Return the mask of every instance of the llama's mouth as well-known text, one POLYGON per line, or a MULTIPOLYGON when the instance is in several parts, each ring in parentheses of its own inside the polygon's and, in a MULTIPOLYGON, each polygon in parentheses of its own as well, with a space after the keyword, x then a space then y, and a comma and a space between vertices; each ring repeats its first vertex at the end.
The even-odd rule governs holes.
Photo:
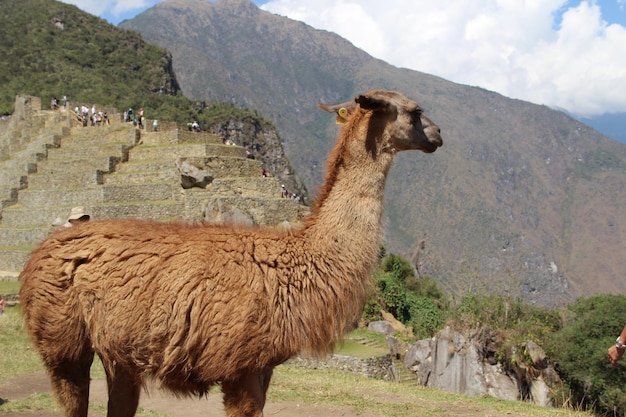
POLYGON ((432 153, 436 151, 437 149, 443 145, 443 142, 441 137, 438 133, 437 135, 433 135, 431 138, 429 135, 429 142, 425 145, 423 149, 420 149, 425 153, 432 153))
POLYGON ((420 150, 424 153, 431 154, 429 153, 434 153, 436 151, 438 147, 436 146, 431 146, 433 147, 428 147, 420 150))

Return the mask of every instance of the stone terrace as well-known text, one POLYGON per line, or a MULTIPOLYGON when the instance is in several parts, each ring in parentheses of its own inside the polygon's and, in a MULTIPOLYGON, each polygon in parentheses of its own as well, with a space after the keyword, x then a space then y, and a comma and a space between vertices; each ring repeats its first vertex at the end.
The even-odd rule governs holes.
POLYGON ((82 127, 70 110, 41 110, 41 99, 34 97, 17 97, 15 114, 0 123, 0 280, 16 280, 29 252, 60 222, 64 222, 73 206, 83 206, 94 219, 117 218, 137 218, 170 221, 174 220, 223 222, 234 221, 248 224, 273 225, 298 222, 309 210, 293 200, 281 198, 279 181, 272 177, 262 178, 262 162, 248 159, 242 147, 223 144, 220 137, 203 132, 195 133, 180 129, 172 123, 160 123, 159 132, 151 131, 151 121, 141 130, 122 123, 120 115, 109 110, 111 123, 107 126, 82 127), (179 166, 185 162, 209 173, 213 179, 205 188, 182 188, 179 166))

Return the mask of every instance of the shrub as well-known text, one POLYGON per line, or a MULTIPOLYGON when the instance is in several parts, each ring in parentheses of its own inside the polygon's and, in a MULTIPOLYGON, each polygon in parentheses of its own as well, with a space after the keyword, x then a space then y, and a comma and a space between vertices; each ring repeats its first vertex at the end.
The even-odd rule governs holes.
POLYGON ((410 302, 410 310, 411 322, 414 334, 419 339, 428 338, 434 336, 436 332, 444 326, 449 312, 438 305, 437 300, 429 297, 419 297, 415 296, 410 302))
POLYGON ((565 310, 563 327, 549 337, 545 347, 547 352, 555 363, 557 370, 566 384, 573 402, 600 415, 626 416, 626 374, 623 369, 613 369, 607 359, 607 350, 615 341, 625 324, 626 295, 597 295, 579 299, 565 310))
POLYGON ((408 277, 414 277, 413 269, 408 262, 399 256, 392 254, 390 254, 383 258, 381 265, 381 270, 386 273, 389 273, 398 281, 404 284, 408 277))
POLYGON ((413 328, 415 335, 421 338, 431 337, 444 326, 448 313, 448 303, 443 294, 437 287, 436 283, 430 276, 419 279, 415 277, 413 269, 407 261, 395 254, 389 254, 382 257, 379 269, 375 275, 378 289, 378 293, 374 300, 369 300, 364 313, 369 317, 373 317, 375 308, 386 310, 402 323, 413 328))

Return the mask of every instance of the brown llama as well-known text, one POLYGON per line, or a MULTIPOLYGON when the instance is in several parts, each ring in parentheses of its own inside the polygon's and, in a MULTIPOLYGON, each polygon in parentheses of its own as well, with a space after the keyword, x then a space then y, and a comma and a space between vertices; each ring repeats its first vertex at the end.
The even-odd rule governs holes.
POLYGON ((356 97, 354 101, 335 106, 319 105, 323 109, 337 113, 338 121, 346 122, 328 159, 325 181, 310 216, 300 228, 288 230, 270 228, 173 223, 135 220, 96 220, 54 232, 31 255, 21 276, 21 302, 28 332, 42 356, 52 382, 52 386, 68 417, 87 417, 91 363, 96 353, 101 359, 108 379, 108 417, 130 417, 135 414, 141 390, 148 378, 156 380, 159 385, 179 395, 204 395, 212 385, 220 384, 227 417, 261 417, 273 368, 298 353, 325 354, 360 317, 379 251, 385 179, 397 151, 416 149, 430 154, 442 145, 439 128, 423 115, 419 105, 398 93, 374 90, 356 97))

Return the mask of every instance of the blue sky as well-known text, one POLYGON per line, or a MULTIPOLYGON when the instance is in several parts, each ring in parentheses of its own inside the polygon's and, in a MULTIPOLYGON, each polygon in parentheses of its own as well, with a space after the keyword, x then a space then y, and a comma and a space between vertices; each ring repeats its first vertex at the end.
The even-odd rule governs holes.
MULTIPOLYGON (((304 22, 316 28, 335 32, 375 57, 394 65, 433 74, 458 83, 477 86, 511 97, 566 110, 578 116, 589 117, 609 113, 626 112, 626 0, 449 0, 442 2, 426 0, 256 0, 256 4, 264 10, 304 22)), ((117 25, 120 21, 132 18, 162 0, 62 0, 117 25)))

